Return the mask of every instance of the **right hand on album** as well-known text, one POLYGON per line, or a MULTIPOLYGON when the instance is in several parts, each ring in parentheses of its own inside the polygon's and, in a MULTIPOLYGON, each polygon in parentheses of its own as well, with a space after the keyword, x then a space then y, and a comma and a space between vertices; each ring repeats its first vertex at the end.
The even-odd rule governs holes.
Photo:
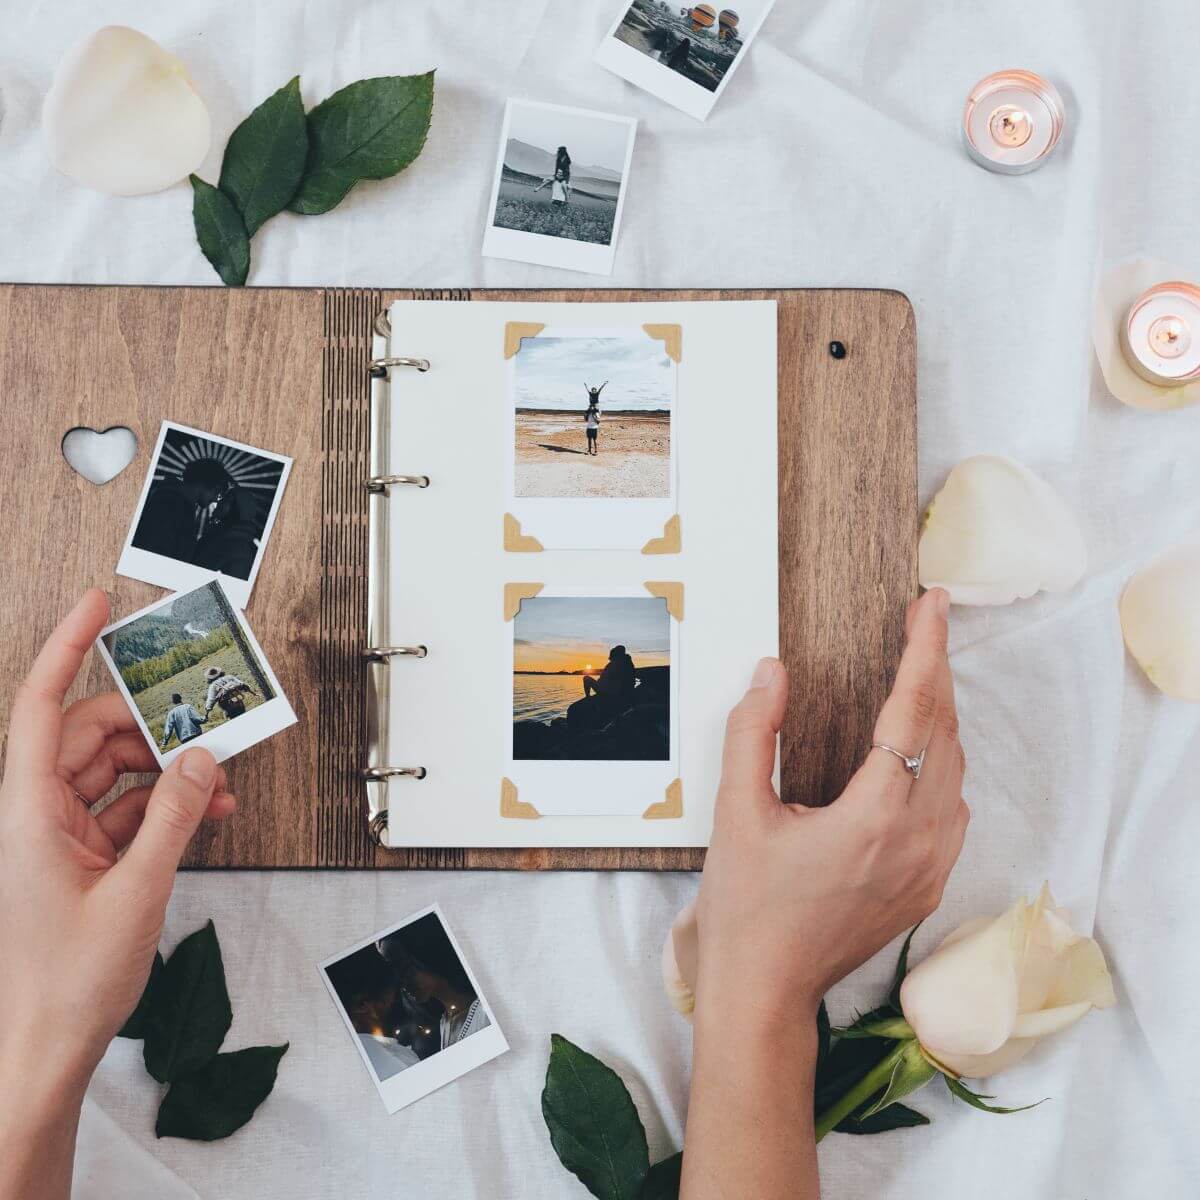
POLYGON ((864 747, 864 762, 839 798, 826 808, 782 804, 772 784, 776 747, 788 693, 786 670, 777 659, 763 659, 756 668, 748 691, 729 716, 712 840, 702 878, 697 907, 699 954, 696 993, 696 1023, 702 1029, 707 1011, 719 1022, 727 1022, 729 997, 736 996, 767 1019, 813 1017, 827 989, 936 908, 962 845, 970 813, 961 795, 964 769, 947 648, 947 593, 935 588, 910 606, 907 621, 908 638, 893 689, 879 715, 873 739, 913 756, 928 747, 918 780, 894 754, 864 747))
POLYGON ((222 770, 207 750, 190 748, 169 764, 153 787, 132 787, 95 817, 88 806, 108 792, 125 773, 157 771, 157 764, 124 699, 116 693, 80 700, 62 712, 63 700, 93 642, 108 620, 108 601, 101 590, 89 590, 51 635, 14 698, 0 798, 0 1070, 0 1111, 19 1104, 32 1121, 39 1108, 77 1105, 89 1075, 141 996, 158 943, 178 864, 201 819, 226 817, 237 806, 222 770))

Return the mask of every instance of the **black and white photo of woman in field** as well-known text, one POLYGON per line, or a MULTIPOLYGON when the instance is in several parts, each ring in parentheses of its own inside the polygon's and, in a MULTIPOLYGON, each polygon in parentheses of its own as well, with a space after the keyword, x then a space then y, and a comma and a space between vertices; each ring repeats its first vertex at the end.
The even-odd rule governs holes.
POLYGON ((629 133, 627 125, 591 115, 568 114, 546 106, 513 103, 493 220, 495 227, 605 245, 612 241, 621 187, 629 133))

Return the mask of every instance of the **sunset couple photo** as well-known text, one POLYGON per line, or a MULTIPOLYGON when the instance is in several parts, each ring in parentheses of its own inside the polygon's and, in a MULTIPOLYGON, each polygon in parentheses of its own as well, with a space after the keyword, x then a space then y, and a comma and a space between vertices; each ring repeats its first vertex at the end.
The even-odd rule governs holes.
POLYGON ((524 600, 514 622, 513 701, 513 759, 664 761, 670 758, 670 617, 664 601, 654 597, 605 597, 541 596, 524 600))

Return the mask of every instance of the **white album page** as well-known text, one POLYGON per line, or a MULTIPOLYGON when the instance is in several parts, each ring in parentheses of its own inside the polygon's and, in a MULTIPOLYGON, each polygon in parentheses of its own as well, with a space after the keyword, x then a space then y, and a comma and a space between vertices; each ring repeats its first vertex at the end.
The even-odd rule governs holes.
POLYGON ((570 304, 405 301, 391 308, 391 354, 427 358, 430 370, 392 370, 390 472, 429 476, 428 487, 394 485, 389 493, 391 641, 428 647, 426 656, 391 659, 391 692, 389 755, 392 765, 423 766, 426 777, 390 781, 387 839, 392 846, 704 846, 709 839, 725 721, 760 656, 778 653, 776 307, 773 301, 570 304))

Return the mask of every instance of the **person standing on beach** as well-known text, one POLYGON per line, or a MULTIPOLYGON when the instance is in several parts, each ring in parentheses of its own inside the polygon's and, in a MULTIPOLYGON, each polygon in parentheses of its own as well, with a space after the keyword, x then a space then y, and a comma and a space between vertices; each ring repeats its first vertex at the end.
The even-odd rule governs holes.
POLYGON ((597 441, 600 415, 598 406, 594 402, 589 404, 585 414, 587 445, 587 454, 593 456, 598 454, 597 441))

